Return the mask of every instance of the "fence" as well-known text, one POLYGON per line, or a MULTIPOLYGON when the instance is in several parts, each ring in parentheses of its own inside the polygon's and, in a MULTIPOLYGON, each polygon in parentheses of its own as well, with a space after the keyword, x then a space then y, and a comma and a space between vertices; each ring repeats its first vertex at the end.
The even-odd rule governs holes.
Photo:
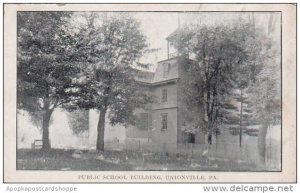
POLYGON ((132 141, 127 141, 123 144, 111 143, 106 144, 106 149, 111 150, 130 151, 134 151, 144 153, 157 153, 170 154, 183 155, 189 157, 196 158, 200 158, 217 159, 225 161, 235 160, 235 161, 243 163, 244 162, 258 164, 263 160, 259 154, 257 144, 243 144, 241 148, 238 143, 223 143, 225 142, 209 145, 205 144, 179 143, 161 143, 147 142, 136 140, 132 141))

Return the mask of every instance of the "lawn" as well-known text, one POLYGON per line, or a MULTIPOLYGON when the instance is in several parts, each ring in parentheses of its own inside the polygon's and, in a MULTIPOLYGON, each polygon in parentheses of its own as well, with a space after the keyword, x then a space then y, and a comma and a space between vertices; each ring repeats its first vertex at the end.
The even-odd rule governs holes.
POLYGON ((99 152, 84 150, 71 150, 53 149, 46 152, 39 150, 23 149, 19 149, 17 153, 17 170, 68 170, 72 171, 76 170, 89 171, 114 171, 147 170, 184 170, 227 171, 233 171, 231 170, 241 171, 258 170, 257 166, 238 160, 224 160, 212 158, 202 157, 193 158, 187 155, 172 155, 160 153, 147 153, 128 151, 111 151, 99 152))

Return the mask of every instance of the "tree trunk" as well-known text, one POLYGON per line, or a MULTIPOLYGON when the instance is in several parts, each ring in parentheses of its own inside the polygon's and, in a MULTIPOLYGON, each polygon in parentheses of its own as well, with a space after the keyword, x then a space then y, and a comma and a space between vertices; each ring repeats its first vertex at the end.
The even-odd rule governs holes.
POLYGON ((208 128, 208 144, 211 145, 212 145, 212 135, 213 133, 212 128, 212 124, 211 126, 212 122, 212 116, 209 117, 208 128))
POLYGON ((207 140, 209 145, 213 144, 212 143, 212 133, 211 124, 210 126, 212 117, 211 114, 212 114, 211 111, 211 107, 210 94, 211 96, 210 90, 210 86, 212 86, 208 83, 207 82, 206 90, 207 94, 206 95, 206 106, 207 122, 207 129, 208 133, 207 140))
POLYGON ((241 102, 240 111, 240 126, 239 139, 239 144, 241 149, 242 145, 242 123, 243 109, 243 91, 241 88, 241 100, 240 104, 241 102))
POLYGON ((49 150, 51 147, 49 137, 49 127, 50 119, 52 112, 52 110, 46 109, 44 112, 43 116, 42 131, 43 132, 42 135, 43 146, 42 147, 43 150, 49 150))
POLYGON ((105 120, 106 110, 104 109, 102 110, 100 110, 99 121, 98 120, 97 131, 97 139, 96 150, 99 151, 104 151, 104 138, 105 124, 105 120))

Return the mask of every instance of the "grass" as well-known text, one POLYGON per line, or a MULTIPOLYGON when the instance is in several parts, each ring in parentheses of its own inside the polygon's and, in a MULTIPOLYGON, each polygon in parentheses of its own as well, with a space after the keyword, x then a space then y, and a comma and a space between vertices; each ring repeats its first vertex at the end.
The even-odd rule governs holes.
POLYGON ((243 162, 240 163, 235 160, 230 160, 210 159, 203 157, 193 158, 186 155, 172 155, 160 153, 145 153, 130 151, 107 151, 100 153, 89 151, 68 150, 56 149, 52 149, 46 152, 39 150, 21 149, 17 151, 17 170, 53 170, 86 171, 120 171, 143 170, 184 170, 227 171, 241 171, 258 170, 255 165, 243 162))

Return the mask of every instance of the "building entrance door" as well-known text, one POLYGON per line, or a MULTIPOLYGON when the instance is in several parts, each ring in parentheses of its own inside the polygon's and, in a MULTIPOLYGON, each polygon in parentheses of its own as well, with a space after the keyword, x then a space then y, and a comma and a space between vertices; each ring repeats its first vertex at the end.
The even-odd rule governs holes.
POLYGON ((195 143, 195 134, 189 133, 188 136, 188 143, 195 143))

